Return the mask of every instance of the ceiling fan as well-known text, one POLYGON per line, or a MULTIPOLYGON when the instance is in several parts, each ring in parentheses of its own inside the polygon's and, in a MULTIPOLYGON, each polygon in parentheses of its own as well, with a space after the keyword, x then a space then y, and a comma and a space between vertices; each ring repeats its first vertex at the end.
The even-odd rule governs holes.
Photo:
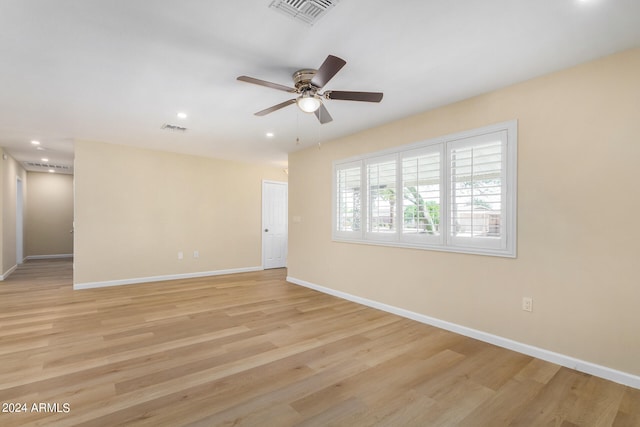
POLYGON ((299 96, 255 113, 258 116, 263 116, 295 103, 304 112, 315 114, 322 125, 333 120, 321 99, 328 99, 373 102, 381 102, 384 93, 378 92, 363 92, 327 90, 321 93, 322 88, 335 76, 346 63, 343 59, 329 54, 318 70, 312 69, 302 69, 295 72, 292 76, 294 84, 294 88, 246 76, 239 76, 237 80, 259 85, 299 95, 299 96))

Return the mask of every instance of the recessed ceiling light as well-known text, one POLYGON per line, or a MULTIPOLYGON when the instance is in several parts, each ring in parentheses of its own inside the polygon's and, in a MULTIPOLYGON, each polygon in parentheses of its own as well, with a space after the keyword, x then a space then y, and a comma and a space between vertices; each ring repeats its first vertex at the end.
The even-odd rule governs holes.
POLYGON ((55 170, 53 169, 49 169, 48 172, 51 173, 55 173, 55 170))
POLYGON ((41 161, 46 162, 50 161, 49 160, 48 158, 41 158, 41 161))
POLYGON ((178 112, 177 114, 177 118, 181 119, 185 119, 189 116, 186 113, 182 112, 178 112))
POLYGON ((266 135, 266 137, 271 138, 275 137, 274 136, 274 133, 272 132, 267 132, 266 135))
POLYGON ((40 142, 36 140, 33 140, 32 139, 31 144, 36 145, 40 145, 40 142))
POLYGON ((35 148, 39 151, 45 151, 45 148, 44 148, 40 146, 39 146, 35 148))

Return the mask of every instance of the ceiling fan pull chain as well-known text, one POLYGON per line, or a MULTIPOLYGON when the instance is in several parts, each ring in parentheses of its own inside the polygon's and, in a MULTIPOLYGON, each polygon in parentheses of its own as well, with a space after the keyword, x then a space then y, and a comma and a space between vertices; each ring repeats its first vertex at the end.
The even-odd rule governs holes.
POLYGON ((300 112, 297 112, 296 117, 296 145, 300 145, 300 141, 299 136, 300 132, 299 131, 299 120, 300 112))
POLYGON ((318 112, 318 117, 320 124, 317 128, 317 138, 318 150, 322 149, 321 148, 321 133, 322 127, 320 126, 324 123, 322 115, 323 115, 323 110, 326 111, 326 109, 320 109, 318 112))

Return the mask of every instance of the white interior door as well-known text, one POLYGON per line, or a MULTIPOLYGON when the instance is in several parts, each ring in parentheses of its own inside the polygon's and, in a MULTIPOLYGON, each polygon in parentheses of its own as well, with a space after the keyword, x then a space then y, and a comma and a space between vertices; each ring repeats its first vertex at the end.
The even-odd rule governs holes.
POLYGON ((267 181, 263 181, 262 196, 262 223, 263 269, 281 268, 286 266, 288 235, 288 184, 284 182, 267 181))

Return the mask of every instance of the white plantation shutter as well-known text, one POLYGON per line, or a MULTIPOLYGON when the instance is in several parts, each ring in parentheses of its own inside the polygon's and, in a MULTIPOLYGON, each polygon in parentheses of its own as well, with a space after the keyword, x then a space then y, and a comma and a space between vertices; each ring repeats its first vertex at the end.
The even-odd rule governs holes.
POLYGON ((366 167, 367 195, 367 233, 383 233, 389 236, 393 236, 397 229, 397 194, 396 183, 397 179, 396 172, 396 156, 378 158, 367 161, 366 167))
POLYGON ((401 164, 402 194, 402 215, 403 219, 402 240, 409 242, 423 242, 436 243, 441 242, 440 214, 441 200, 441 185, 442 177, 441 164, 442 150, 440 144, 427 148, 408 151, 402 154, 401 164))
POLYGON ((334 230, 347 235, 356 235, 361 234, 362 221, 361 212, 362 207, 361 198, 362 198, 361 191, 362 187, 361 182, 361 166, 360 162, 351 162, 336 168, 335 176, 336 178, 336 185, 335 196, 336 194, 335 225, 334 230))
POLYGON ((503 228, 506 220, 503 201, 506 196, 505 182, 506 142, 506 131, 457 140, 449 143, 450 191, 449 235, 453 244, 464 246, 476 246, 496 248, 504 248, 506 242, 503 228))

